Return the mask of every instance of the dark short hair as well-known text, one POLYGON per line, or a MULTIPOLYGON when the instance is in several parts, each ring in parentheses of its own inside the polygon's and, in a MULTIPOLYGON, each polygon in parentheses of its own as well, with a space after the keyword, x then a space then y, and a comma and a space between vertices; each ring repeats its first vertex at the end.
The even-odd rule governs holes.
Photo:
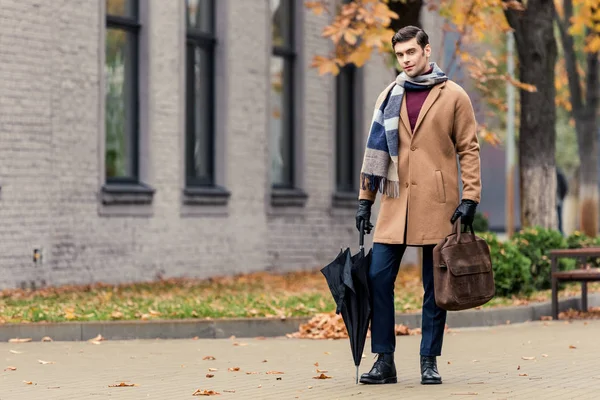
POLYGON ((418 27, 414 26, 407 26, 400 29, 396 32, 392 38, 392 46, 394 47, 396 43, 406 42, 414 38, 416 38, 419 45, 424 49, 427 44, 429 44, 429 38, 427 34, 424 30, 418 27))

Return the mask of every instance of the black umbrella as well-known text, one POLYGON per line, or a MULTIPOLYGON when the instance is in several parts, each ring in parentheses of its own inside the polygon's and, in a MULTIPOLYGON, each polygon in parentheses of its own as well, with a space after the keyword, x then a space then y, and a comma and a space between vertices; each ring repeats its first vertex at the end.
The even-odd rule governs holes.
POLYGON ((371 317, 371 309, 368 279, 368 272, 371 264, 372 250, 365 256, 364 245, 364 226, 361 225, 359 242, 360 252, 351 257, 349 248, 339 253, 335 259, 321 270, 326 279, 331 292, 336 303, 336 314, 341 314, 348 332, 353 357, 356 368, 356 383, 358 383, 358 373, 371 317))

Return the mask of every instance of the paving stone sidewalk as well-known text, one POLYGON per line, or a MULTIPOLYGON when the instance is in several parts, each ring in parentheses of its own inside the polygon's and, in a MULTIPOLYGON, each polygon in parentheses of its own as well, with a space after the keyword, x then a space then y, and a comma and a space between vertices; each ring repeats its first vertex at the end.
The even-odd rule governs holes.
MULTIPOLYGON (((396 362, 399 376, 398 384, 375 386, 354 385, 355 372, 347 339, 320 341, 282 338, 256 339, 233 339, 104 341, 100 344, 85 342, 58 342, 0 343, 0 400, 162 399, 169 400, 203 398, 191 396, 198 389, 218 391, 221 395, 209 398, 230 399, 493 399, 600 399, 600 321, 551 321, 509 325, 490 328, 473 328, 454 330, 446 334, 443 356, 439 358, 439 368, 444 380, 444 385, 425 386, 419 385, 418 354, 420 336, 403 336, 397 338, 396 362), (316 380, 317 367, 332 379, 316 380), (121 382, 139 385, 134 387, 108 387, 121 382), (204 356, 213 356, 216 360, 204 360, 204 356), (3 370, 11 365, 17 370, 3 370)), ((373 362, 368 342, 360 373, 367 371, 373 362)))

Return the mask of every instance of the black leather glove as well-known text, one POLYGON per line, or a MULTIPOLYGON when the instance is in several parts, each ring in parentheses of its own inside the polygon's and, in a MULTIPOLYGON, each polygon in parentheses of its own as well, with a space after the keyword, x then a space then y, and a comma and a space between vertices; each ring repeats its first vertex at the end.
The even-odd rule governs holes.
POLYGON ((460 217, 461 219, 461 223, 468 226, 473 224, 475 215, 476 214, 476 210, 478 203, 472 200, 464 199, 455 211, 451 219, 452 224, 460 217))
POLYGON ((371 207, 373 202, 362 198, 359 202, 358 210, 356 214, 356 226, 360 233, 360 225, 363 220, 364 222, 364 233, 369 234, 374 226, 370 223, 371 211, 371 207))

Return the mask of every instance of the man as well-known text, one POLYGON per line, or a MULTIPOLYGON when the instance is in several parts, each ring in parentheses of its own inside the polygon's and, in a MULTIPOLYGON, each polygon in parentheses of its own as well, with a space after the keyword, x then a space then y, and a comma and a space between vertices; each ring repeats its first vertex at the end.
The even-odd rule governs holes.
POLYGON ((472 225, 481 190, 479 145, 473 108, 467 93, 457 84, 449 80, 436 64, 429 61, 431 50, 427 34, 418 27, 408 26, 399 30, 391 40, 398 62, 404 71, 380 95, 376 102, 375 112, 361 171, 361 186, 356 222, 358 230, 362 225, 369 234, 373 226, 370 221, 371 208, 378 189, 382 194, 381 205, 374 233, 372 263, 369 274, 373 309, 371 325, 372 352, 379 355, 371 371, 362 375, 361 382, 367 384, 397 383, 397 377, 394 361, 395 335, 394 285, 401 260, 407 246, 420 246, 423 250, 422 274, 424 293, 422 316, 422 336, 420 350, 421 384, 440 384, 442 380, 437 368, 436 358, 441 352, 446 316, 446 311, 437 306, 434 299, 433 262, 433 247, 451 233, 453 223, 460 217, 463 224, 472 225), (457 154, 460 162, 460 176, 463 184, 462 201, 459 201, 457 154))

